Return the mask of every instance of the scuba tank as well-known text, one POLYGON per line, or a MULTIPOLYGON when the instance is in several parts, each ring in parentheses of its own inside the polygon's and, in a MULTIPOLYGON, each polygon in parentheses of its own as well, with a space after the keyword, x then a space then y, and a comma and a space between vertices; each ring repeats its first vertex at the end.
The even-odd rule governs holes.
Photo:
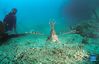
POLYGON ((5 29, 5 27, 2 21, 0 21, 0 34, 4 33, 5 29))

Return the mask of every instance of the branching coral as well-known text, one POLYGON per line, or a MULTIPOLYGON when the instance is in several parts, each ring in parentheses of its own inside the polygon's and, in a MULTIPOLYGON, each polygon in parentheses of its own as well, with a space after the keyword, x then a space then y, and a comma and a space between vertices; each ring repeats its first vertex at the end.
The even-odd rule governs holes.
POLYGON ((54 42, 59 42, 58 36, 56 34, 54 27, 55 22, 50 22, 51 29, 51 33, 47 40, 48 42, 48 40, 54 42))

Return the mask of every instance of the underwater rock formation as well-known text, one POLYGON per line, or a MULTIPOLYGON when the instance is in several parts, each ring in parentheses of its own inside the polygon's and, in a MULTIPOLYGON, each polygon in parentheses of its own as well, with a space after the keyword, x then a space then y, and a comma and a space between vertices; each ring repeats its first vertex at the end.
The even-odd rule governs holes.
POLYGON ((71 30, 76 30, 76 32, 74 33, 79 34, 84 37, 93 38, 99 38, 99 23, 95 20, 88 20, 90 21, 85 21, 79 24, 72 27, 71 30))
MULTIPOLYGON (((75 30, 75 33, 73 34, 78 34, 83 37, 82 42, 84 44, 89 44, 90 42, 89 43, 90 39, 95 39, 93 40, 98 39, 99 39, 99 22, 96 21, 98 20, 90 20, 88 21, 84 21, 72 27, 71 30, 75 30)), ((97 41, 92 42, 95 43, 97 41)))

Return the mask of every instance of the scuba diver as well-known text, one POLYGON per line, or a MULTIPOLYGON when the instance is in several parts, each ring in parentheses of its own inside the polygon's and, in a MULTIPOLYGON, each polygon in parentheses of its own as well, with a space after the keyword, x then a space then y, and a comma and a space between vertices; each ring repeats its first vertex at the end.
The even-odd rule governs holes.
POLYGON ((5 16, 4 21, 3 21, 5 25, 5 32, 14 31, 16 34, 16 17, 17 9, 15 8, 13 8, 9 14, 5 16))
POLYGON ((22 33, 24 34, 17 34, 16 31, 16 17, 17 9, 15 8, 13 8, 11 12, 7 15, 5 17, 3 23, 1 20, 0 23, 0 45, 6 43, 6 41, 12 38, 14 38, 27 35, 27 34, 22 33), (9 33, 13 31, 14 29, 15 34, 11 33, 9 33))
POLYGON ((11 12, 7 15, 5 17, 3 21, 4 22, 0 21, 0 44, 4 42, 5 41, 6 41, 11 38, 18 37, 21 35, 17 34, 10 34, 8 33, 11 32, 14 30, 15 33, 16 33, 16 17, 17 9, 15 8, 13 8, 11 12))

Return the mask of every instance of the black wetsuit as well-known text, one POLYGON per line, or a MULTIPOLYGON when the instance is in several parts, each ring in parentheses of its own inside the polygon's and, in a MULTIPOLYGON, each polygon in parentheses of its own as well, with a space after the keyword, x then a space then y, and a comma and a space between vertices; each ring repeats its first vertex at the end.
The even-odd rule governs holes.
POLYGON ((9 13, 9 14, 5 16, 4 21, 5 27, 5 31, 12 31, 14 28, 16 31, 16 18, 15 14, 11 13, 9 13))

